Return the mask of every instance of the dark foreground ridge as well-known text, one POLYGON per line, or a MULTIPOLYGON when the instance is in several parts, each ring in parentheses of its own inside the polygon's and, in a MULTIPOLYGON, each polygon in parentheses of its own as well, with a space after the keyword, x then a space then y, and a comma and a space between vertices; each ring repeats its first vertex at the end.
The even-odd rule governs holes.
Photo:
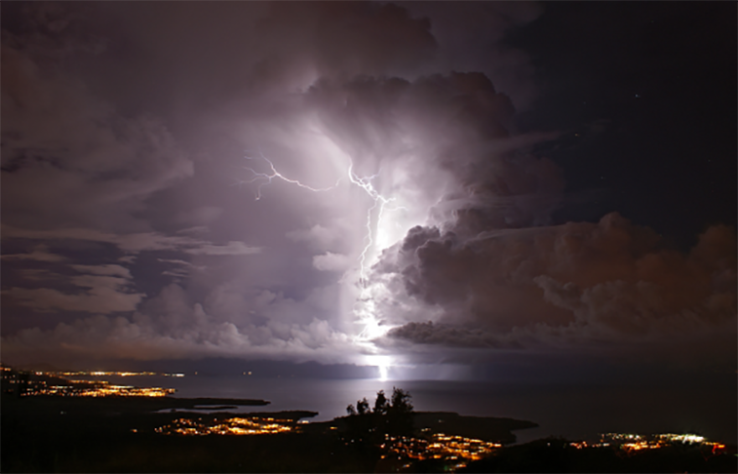
MULTIPOLYGON (((167 397, 112 397, 98 398, 37 396, 20 398, 5 394, 2 400, 2 472, 375 472, 378 461, 377 452, 352 444, 347 434, 347 417, 316 423, 304 423, 318 413, 309 411, 237 413, 223 412, 224 405, 267 405, 261 400, 219 399, 182 399, 167 397), (259 419, 292 427, 292 431, 262 436, 183 436, 181 430, 215 426, 229 419, 259 419), (185 411, 205 406, 218 412, 206 414, 185 411)), ((503 443, 515 442, 511 430, 537 426, 530 422, 499 418, 467 417, 449 412, 414 412, 415 426, 420 430, 441 427, 449 434, 463 434, 467 430, 481 439, 503 443)))
POLYGON ((449 435, 455 435, 507 444, 514 443, 516 438, 512 431, 534 428, 540 426, 532 422, 507 418, 464 416, 451 412, 416 412, 415 417, 415 426, 421 429, 428 428, 435 432, 442 432, 449 435))
MULTIPOLYGON (((506 418, 471 416, 466 416, 453 412, 413 412, 414 427, 416 431, 429 431, 454 436, 460 436, 498 443, 505 444, 515 443, 517 439, 513 431, 538 427, 539 425, 533 422, 506 418)), ((339 417, 329 422, 317 423, 311 423, 311 426, 323 426, 334 427, 341 432, 347 429, 348 417, 339 417)))
POLYGON ((404 404, 412 423, 392 425, 392 412, 409 394, 400 390, 394 391, 403 397, 387 399, 382 395, 371 410, 362 403, 360 411, 327 422, 307 423, 317 412, 303 411, 236 413, 222 411, 230 406, 268 405, 264 400, 115 396, 102 398, 0 395, 0 473, 155 473, 283 473, 358 474, 401 473, 413 474, 446 472, 506 474, 623 474, 738 474, 737 448, 717 443, 673 442, 677 438, 640 437, 613 435, 603 444, 574 443, 563 439, 545 439, 519 446, 504 446, 515 441, 513 431, 537 426, 531 422, 502 418, 464 416, 450 412, 413 412, 411 403, 404 404), (207 407, 211 413, 194 412, 207 407))

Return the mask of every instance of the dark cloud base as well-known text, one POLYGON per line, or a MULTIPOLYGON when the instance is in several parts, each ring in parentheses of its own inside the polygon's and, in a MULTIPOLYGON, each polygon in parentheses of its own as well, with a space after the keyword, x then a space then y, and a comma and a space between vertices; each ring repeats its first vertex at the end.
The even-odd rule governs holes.
POLYGON ((715 345, 704 353, 690 353, 693 357, 727 361, 735 348, 736 273, 735 232, 726 226, 712 227, 700 236, 698 243, 687 255, 671 248, 651 229, 635 226, 617 214, 604 216, 598 224, 570 223, 561 226, 483 233, 468 239, 461 238, 451 228, 442 233, 436 228, 413 228, 403 242, 386 251, 375 269, 375 279, 395 280, 390 300, 411 298, 433 309, 436 321, 412 321, 391 330, 388 336, 415 344, 494 348, 551 347, 581 347, 586 351, 594 350, 592 346, 603 343, 610 347, 640 345, 637 351, 670 358, 686 342, 714 339, 715 345))

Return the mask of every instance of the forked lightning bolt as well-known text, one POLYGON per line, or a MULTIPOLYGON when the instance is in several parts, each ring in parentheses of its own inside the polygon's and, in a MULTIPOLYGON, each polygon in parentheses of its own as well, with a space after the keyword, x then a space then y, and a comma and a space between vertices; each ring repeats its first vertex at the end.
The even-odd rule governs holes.
MULTIPOLYGON (((268 163, 271 173, 266 173, 258 172, 252 168, 248 167, 244 168, 254 174, 253 179, 241 182, 249 184, 259 181, 256 192, 256 200, 261 200, 261 188, 265 185, 271 183, 273 179, 278 179, 298 186, 305 189, 315 192, 322 192, 334 189, 338 186, 342 178, 339 178, 336 183, 332 186, 324 188, 314 188, 304 184, 297 180, 285 177, 275 167, 272 161, 260 154, 261 159, 268 163)), ((251 160, 255 159, 252 157, 247 155, 245 158, 251 160)))
MULTIPOLYGON (((372 199, 373 204, 367 211, 365 245, 359 257, 360 274, 360 296, 358 301, 373 307, 369 294, 369 289, 366 262, 368 252, 374 244, 374 240, 372 236, 372 214, 378 208, 376 221, 378 225, 383 220, 385 210, 398 210, 402 207, 386 208, 396 199, 385 197, 378 192, 371 181, 378 176, 376 175, 361 177, 355 174, 353 170, 353 162, 350 162, 347 172, 347 176, 350 183, 359 187, 372 199)), ((315 188, 307 185, 297 180, 286 177, 277 170, 273 162, 260 153, 260 158, 267 163, 270 169, 269 173, 258 172, 251 168, 245 168, 254 175, 251 179, 242 183, 252 183, 259 182, 256 192, 256 200, 260 200, 262 187, 277 179, 293 184, 313 192, 325 192, 336 188, 343 177, 339 178, 333 186, 322 188, 315 188)), ((359 340, 366 340, 371 337, 368 333, 378 325, 371 309, 359 309, 355 307, 354 311, 366 325, 358 337, 359 340)), ((247 155, 246 159, 253 160, 254 158, 247 155)))

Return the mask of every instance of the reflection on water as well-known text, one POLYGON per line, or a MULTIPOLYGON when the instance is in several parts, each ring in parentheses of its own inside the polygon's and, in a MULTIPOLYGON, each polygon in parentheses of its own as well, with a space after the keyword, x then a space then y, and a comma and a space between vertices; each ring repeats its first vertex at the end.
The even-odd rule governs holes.
POLYGON ((698 386, 693 387, 591 386, 526 384, 518 383, 499 384, 483 382, 347 380, 285 378, 255 378, 247 376, 188 376, 180 379, 149 377, 134 382, 139 386, 154 385, 177 388, 176 397, 189 398, 206 397, 262 399, 271 401, 271 405, 240 407, 232 412, 303 410, 320 412, 312 421, 322 421, 345 415, 347 406, 364 397, 372 404, 377 390, 391 393, 393 386, 410 391, 416 411, 453 411, 463 415, 504 417, 537 422, 541 427, 516 432, 519 443, 551 435, 560 435, 571 439, 589 437, 604 432, 696 432, 713 439, 734 443, 736 439, 736 415, 735 394, 729 390, 698 386))

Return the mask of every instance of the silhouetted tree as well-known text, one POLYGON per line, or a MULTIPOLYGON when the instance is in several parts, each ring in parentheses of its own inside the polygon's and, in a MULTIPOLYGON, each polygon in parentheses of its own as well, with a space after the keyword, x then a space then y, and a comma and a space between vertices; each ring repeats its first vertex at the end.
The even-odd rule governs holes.
POLYGON ((411 435, 414 427, 413 405, 410 401, 411 395, 404 390, 393 387, 393 391, 389 401, 381 389, 377 394, 373 411, 369 408, 369 404, 366 398, 358 401, 355 409, 353 405, 347 406, 349 434, 353 440, 375 444, 382 442, 385 434, 396 435, 411 435))
POLYGON ((399 412, 408 413, 412 413, 414 408, 410 400, 412 398, 410 394, 404 390, 393 387, 393 392, 392 394, 390 408, 395 411, 399 412))
POLYGON ((386 432, 393 435, 411 435, 414 429, 414 417, 413 412, 414 408, 410 400, 412 396, 404 390, 393 387, 393 391, 390 404, 387 411, 386 432))
POLYGON ((370 409, 369 408, 369 404, 366 398, 363 398, 363 399, 357 402, 357 409, 358 415, 365 415, 371 413, 370 409))
POLYGON ((380 390, 377 394, 374 407, 374 414, 379 416, 386 415, 389 407, 389 404, 383 390, 380 390))

